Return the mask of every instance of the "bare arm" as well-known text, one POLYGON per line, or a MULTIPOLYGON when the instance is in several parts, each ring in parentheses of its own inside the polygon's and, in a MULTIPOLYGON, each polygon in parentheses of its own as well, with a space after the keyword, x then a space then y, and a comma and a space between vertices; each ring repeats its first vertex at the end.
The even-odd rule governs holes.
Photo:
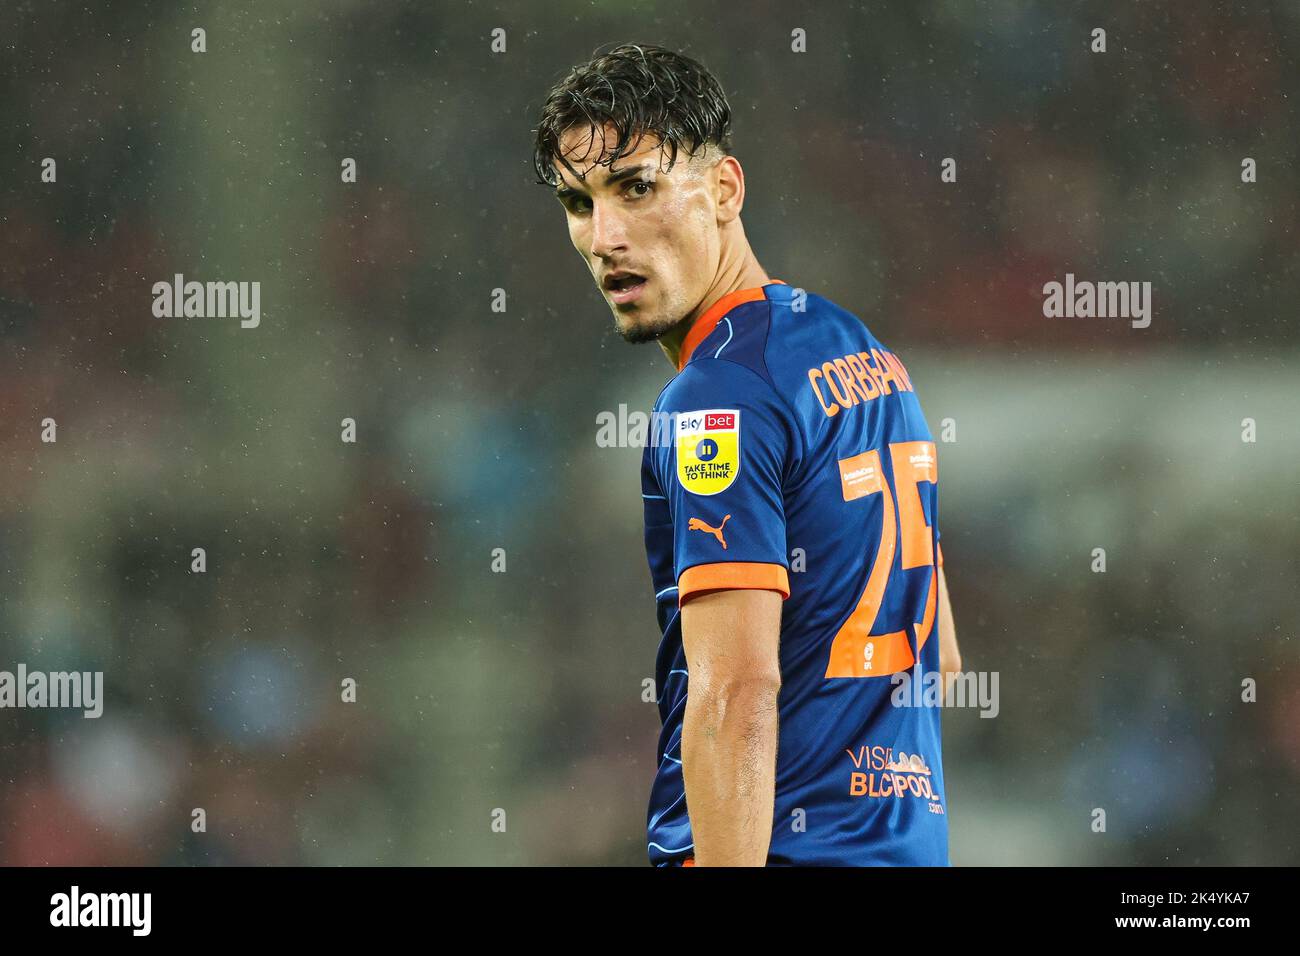
POLYGON ((688 601, 682 609, 683 643, 689 669, 689 689, 683 723, 681 752, 687 804, 694 840, 694 859, 697 866, 765 866, 773 826, 780 676, 778 652, 782 598, 778 591, 737 589, 705 593, 688 601))
POLYGON ((954 621, 944 574, 944 569, 941 564, 938 568, 938 595, 939 599, 938 618, 940 645, 940 669, 943 675, 943 685, 946 689, 951 675, 961 671, 961 659, 956 636, 954 621))

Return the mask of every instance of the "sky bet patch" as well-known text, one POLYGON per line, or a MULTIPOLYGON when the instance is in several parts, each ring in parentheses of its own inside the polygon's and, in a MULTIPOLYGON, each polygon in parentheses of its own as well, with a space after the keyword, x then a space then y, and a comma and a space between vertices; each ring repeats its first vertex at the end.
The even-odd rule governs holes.
POLYGON ((700 495, 714 495, 723 491, 733 483, 740 467, 740 441, 739 410, 713 409, 680 413, 677 419, 675 443, 678 481, 687 491, 700 495))

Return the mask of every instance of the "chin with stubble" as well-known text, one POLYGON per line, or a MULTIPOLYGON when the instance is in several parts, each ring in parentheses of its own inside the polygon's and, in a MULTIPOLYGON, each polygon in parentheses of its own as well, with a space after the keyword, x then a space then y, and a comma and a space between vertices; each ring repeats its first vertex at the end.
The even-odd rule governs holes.
POLYGON ((615 320, 615 328, 624 341, 631 344, 641 344, 658 340, 662 335, 675 329, 683 324, 685 318, 662 317, 662 318, 626 321, 622 316, 616 315, 615 320))

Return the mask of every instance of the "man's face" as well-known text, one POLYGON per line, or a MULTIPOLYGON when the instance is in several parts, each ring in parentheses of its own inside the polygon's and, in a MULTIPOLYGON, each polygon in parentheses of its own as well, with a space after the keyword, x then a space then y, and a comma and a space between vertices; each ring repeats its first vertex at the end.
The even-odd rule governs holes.
POLYGON ((578 177, 557 162, 557 196, 564 206, 571 239, 613 311, 617 331, 629 342, 649 342, 684 321, 708 292, 716 273, 720 247, 714 168, 681 152, 671 171, 662 170, 667 158, 655 133, 647 133, 633 151, 620 157, 614 168, 594 163, 617 145, 617 132, 608 124, 601 130, 573 127, 561 138, 560 151, 578 177))

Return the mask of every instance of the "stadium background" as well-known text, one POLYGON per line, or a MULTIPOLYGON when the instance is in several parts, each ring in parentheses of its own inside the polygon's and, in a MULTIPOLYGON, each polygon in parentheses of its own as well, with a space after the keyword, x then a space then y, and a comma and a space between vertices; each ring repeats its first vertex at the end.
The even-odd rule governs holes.
POLYGON ((642 694, 658 641, 641 539, 637 448, 597 448, 600 412, 648 409, 671 370, 654 346, 627 347, 568 241, 560 208, 530 174, 530 132, 547 86, 598 47, 628 40, 663 43, 697 56, 720 76, 735 111, 735 148, 747 174, 746 232, 767 272, 857 311, 907 363, 933 431, 952 418, 957 441, 939 444, 944 552, 966 669, 1000 672, 1000 715, 944 712, 952 860, 958 864, 1294 864, 1300 860, 1293 797, 1300 773, 1298 264, 1299 14, 1296 4, 935 2, 915 4, 687 3, 325 3, 5 5, 1 110, 5 132, 0 277, 0 668, 104 670, 105 714, 0 710, 0 863, 645 864, 643 831, 658 721, 642 694), (1154 321, 1143 331, 1120 319, 1044 319, 1041 286, 1070 272, 1081 279, 1153 282, 1154 321), (179 272, 188 279, 262 282, 262 320, 153 318, 150 286, 179 272), (43 157, 58 159, 58 184, 38 181, 43 157), (194 546, 208 549, 208 574, 189 573, 194 546), (58 420, 58 444, 38 441, 43 417, 58 420), (1108 53, 1089 53, 1090 30, 1107 29, 1108 53), (359 182, 340 183, 342 158, 357 158, 359 182), (958 183, 940 183, 940 160, 957 159, 958 183), (357 419, 357 444, 339 442, 342 418, 357 419), (206 28, 208 53, 189 52, 194 26, 206 28), (1258 183, 1240 183, 1244 156, 1258 161, 1258 183), (789 52, 793 28, 807 30, 807 54, 789 52), (1107 809, 1107 833, 1090 831, 1092 808, 1107 809), (358 702, 340 702, 343 678, 358 681, 358 702), (1245 677, 1258 681, 1258 703, 1240 701, 1245 677), (190 832, 194 807, 206 809, 207 833, 190 832), (1090 571, 1095 547, 1107 549, 1107 573, 1090 571), (507 572, 492 573, 492 549, 505 548, 507 572), (507 52, 490 51, 495 27, 506 29, 507 52))

